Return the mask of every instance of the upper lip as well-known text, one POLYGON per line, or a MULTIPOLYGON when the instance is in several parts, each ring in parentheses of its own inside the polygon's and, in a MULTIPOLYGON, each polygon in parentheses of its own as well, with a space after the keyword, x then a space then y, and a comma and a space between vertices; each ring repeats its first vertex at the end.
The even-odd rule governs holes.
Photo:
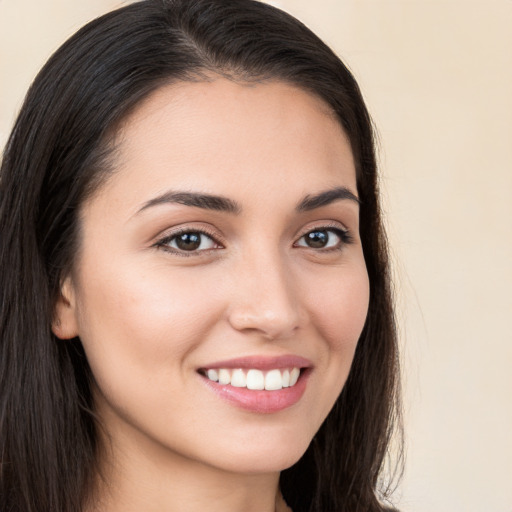
POLYGON ((258 355, 253 356, 245 356, 222 361, 218 361, 204 365, 200 369, 258 369, 262 370, 283 369, 296 367, 299 368, 308 368, 313 366, 312 362, 304 357, 293 355, 270 356, 258 355))

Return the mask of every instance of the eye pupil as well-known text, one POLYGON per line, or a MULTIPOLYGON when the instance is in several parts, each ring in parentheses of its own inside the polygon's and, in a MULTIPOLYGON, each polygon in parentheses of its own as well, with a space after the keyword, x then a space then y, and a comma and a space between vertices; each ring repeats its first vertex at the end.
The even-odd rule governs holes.
POLYGON ((329 237, 327 231, 323 230, 317 230, 309 233, 305 235, 305 240, 307 245, 312 248, 322 248, 326 246, 328 242, 329 237))
POLYGON ((176 246, 180 249, 186 251, 190 251, 195 250, 199 248, 201 243, 201 234, 197 232, 188 232, 180 234, 176 238, 176 246))

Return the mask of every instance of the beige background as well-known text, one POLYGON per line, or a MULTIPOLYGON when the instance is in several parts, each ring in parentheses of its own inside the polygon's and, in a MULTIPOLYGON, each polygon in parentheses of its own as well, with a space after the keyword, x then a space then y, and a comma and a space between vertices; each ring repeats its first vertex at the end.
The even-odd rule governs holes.
MULTIPOLYGON (((406 473, 395 499, 404 512, 512 512, 512 299, 512 0, 379 0, 284 0, 273 3, 296 15, 321 36, 345 59, 359 80, 380 132, 383 193, 394 255, 404 361, 405 403, 408 452, 406 473)), ((0 142, 2 146, 30 81, 51 52, 87 20, 123 2, 92 0, 0 0, 0 142)))

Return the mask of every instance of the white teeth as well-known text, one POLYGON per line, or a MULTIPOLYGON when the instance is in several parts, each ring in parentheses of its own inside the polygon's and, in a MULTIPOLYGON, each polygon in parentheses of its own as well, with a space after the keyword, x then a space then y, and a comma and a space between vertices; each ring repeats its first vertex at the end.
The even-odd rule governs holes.
POLYGON ((282 376, 280 371, 276 369, 277 370, 272 370, 267 373, 265 377, 265 382, 264 386, 266 390, 277 390, 282 389, 283 385, 282 384, 282 376))
POLYGON ((217 371, 214 369, 210 369, 207 371, 207 375, 209 379, 213 381, 217 381, 219 380, 219 376, 217 371))
POLYGON ((298 379, 300 374, 300 370, 297 368, 293 368, 290 373, 290 384, 289 382, 290 387, 295 385, 298 379))
POLYGON ((261 370, 252 369, 247 372, 247 388, 253 390, 264 390, 264 376, 261 370))
POLYGON ((231 386, 238 387, 246 387, 247 383, 246 377, 242 369, 237 369, 233 371, 231 378, 231 386))
POLYGON ((256 369, 242 370, 244 369, 209 369, 204 372, 210 381, 218 382, 222 385, 230 385, 234 387, 245 388, 252 390, 264 390, 272 391, 293 386, 296 384, 300 374, 300 369, 296 367, 282 370, 276 369, 270 370, 266 372, 256 369))
POLYGON ((224 385, 226 384, 230 384, 231 380, 231 375, 228 369, 220 369, 219 372, 219 383, 224 385))

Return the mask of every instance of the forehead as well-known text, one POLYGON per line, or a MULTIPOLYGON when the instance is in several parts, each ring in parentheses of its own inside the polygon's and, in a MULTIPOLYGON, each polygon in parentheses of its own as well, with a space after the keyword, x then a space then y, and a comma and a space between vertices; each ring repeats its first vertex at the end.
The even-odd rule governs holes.
POLYGON ((126 186, 124 197, 139 195, 139 203, 145 199, 141 195, 161 193, 167 188, 194 189, 230 196, 240 193, 240 187, 247 191, 256 190, 292 189, 292 184, 300 195, 311 193, 313 188, 320 190, 341 185, 356 189, 354 164, 349 142, 339 122, 330 108, 323 100, 295 86, 275 81, 252 83, 240 83, 222 78, 207 82, 183 82, 162 87, 147 98, 125 119, 118 132, 115 167, 116 171, 105 188, 126 186))

